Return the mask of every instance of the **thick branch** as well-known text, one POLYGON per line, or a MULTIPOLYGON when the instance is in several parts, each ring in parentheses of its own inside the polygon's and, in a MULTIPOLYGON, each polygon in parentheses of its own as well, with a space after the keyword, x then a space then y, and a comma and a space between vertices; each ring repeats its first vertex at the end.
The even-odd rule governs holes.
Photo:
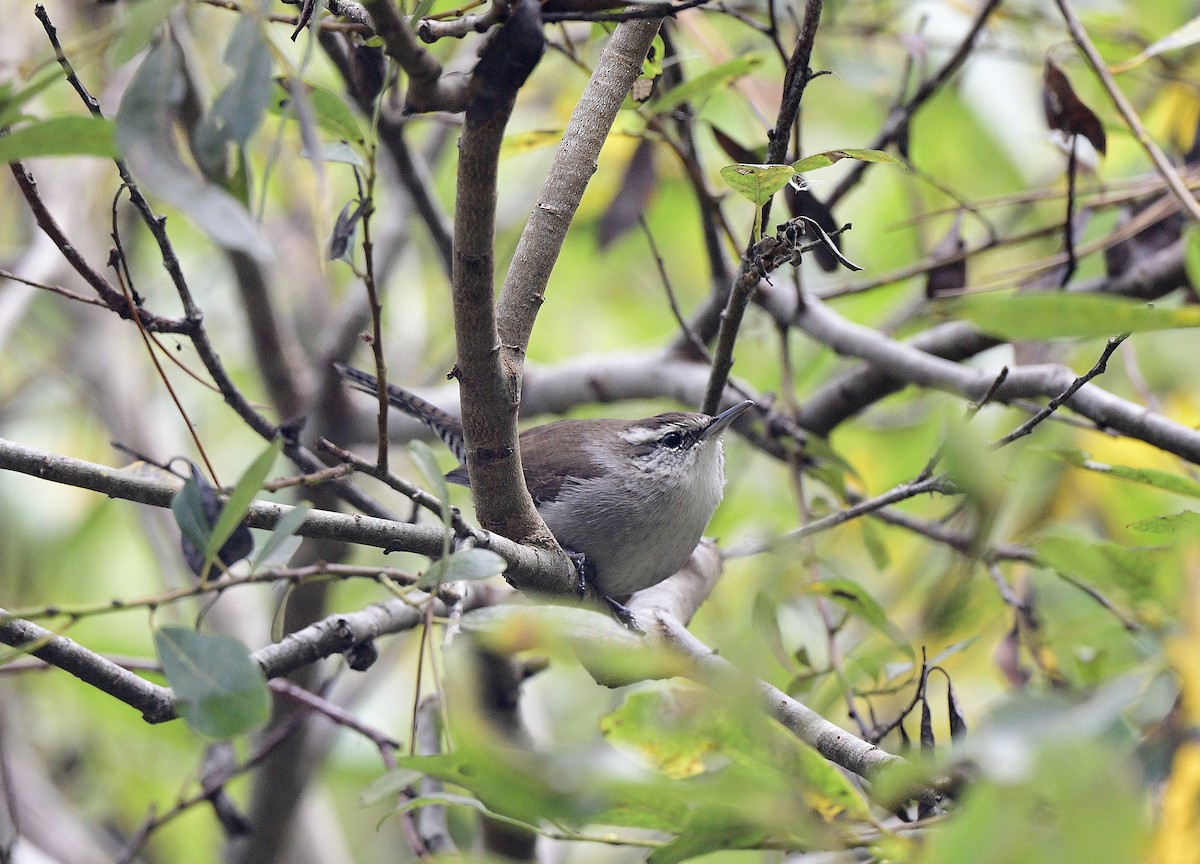
POLYGON ((519 363, 511 362, 501 345, 493 303, 495 210, 500 145, 519 90, 541 56, 544 46, 538 7, 535 0, 521 0, 510 19, 489 41, 473 74, 459 151, 453 268, 453 298, 458 357, 456 371, 462 393, 463 429, 467 447, 467 461, 476 508, 482 526, 516 540, 555 549, 553 538, 540 519, 524 483, 517 437, 517 416, 520 388, 519 363))
MULTIPOLYGON (((760 681, 756 685, 765 710, 775 719, 827 759, 867 779, 874 778, 884 767, 903 763, 902 759, 852 735, 770 684, 760 681)), ((713 684, 733 680, 739 684, 745 680, 745 674, 698 639, 669 613, 661 613, 652 622, 651 631, 658 640, 683 653, 697 664, 699 683, 713 684)), ((936 795, 931 789, 919 794, 932 799, 936 795)))
MULTIPOLYGON (((52 453, 0 438, 0 470, 11 470, 46 480, 102 493, 108 496, 166 508, 178 488, 177 484, 52 453)), ((359 515, 351 515, 313 509, 296 533, 304 537, 335 540, 394 551, 405 551, 429 557, 442 555, 442 529, 359 515)), ((509 562, 508 574, 515 580, 548 582, 558 571, 558 558, 546 552, 521 546, 495 534, 475 534, 478 545, 496 552, 509 562)), ((288 505, 257 501, 252 505, 244 522, 251 528, 271 529, 293 508, 288 505)))
MULTIPOLYGON (((159 724, 177 717, 175 697, 171 689, 148 681, 68 638, 25 620, 8 617, 8 613, 0 608, 0 643, 24 650, 44 661, 55 666, 140 711, 147 722, 159 724)), ((394 599, 356 612, 330 616, 250 654, 267 678, 276 678, 346 650, 361 642, 413 628, 423 620, 423 612, 409 602, 394 599)))
POLYGON ((411 113, 435 111, 460 112, 466 107, 467 91, 466 81, 461 78, 447 79, 440 64, 419 42, 406 21, 401 17, 394 0, 365 0, 364 5, 372 19, 376 33, 384 41, 386 54, 393 58, 409 76, 409 86, 404 107, 411 113))
MULTIPOLYGON (((946 391, 975 401, 993 388, 995 373, 972 368, 926 353, 911 345, 895 341, 875 330, 847 321, 817 300, 810 298, 797 318, 797 325, 811 336, 839 353, 864 359, 878 370, 885 370, 888 377, 910 384, 946 391)), ((1092 384, 1085 384, 1069 399, 1068 407, 1101 427, 1140 440, 1200 465, 1200 432, 1112 394, 1092 384)), ((1012 370, 991 397, 996 401, 1035 397, 1053 398, 1066 391, 1076 380, 1076 375, 1064 367, 1041 365, 1012 370)))
POLYGON ((661 18, 623 22, 617 26, 607 43, 564 132, 563 139, 513 257, 499 301, 499 333, 504 347, 515 346, 516 355, 522 357, 538 312, 545 299, 545 291, 568 230, 586 188, 597 167, 598 157, 619 109, 642 68, 642 64, 661 23, 661 18))

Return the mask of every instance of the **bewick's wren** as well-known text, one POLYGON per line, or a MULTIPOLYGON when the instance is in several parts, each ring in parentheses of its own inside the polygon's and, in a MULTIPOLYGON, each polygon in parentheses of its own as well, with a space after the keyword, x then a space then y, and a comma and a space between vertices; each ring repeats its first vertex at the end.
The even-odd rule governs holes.
MULTIPOLYGON (((753 402, 743 401, 714 417, 701 413, 670 412, 639 420, 593 419, 556 421, 521 432, 519 440, 524 477, 536 508, 562 548, 583 558, 581 575, 620 612, 624 609, 614 600, 658 583, 680 570, 697 545, 723 494, 724 460, 721 433, 753 402)), ((469 486, 461 421, 412 393, 388 384, 388 403, 429 425, 464 464, 447 474, 448 481, 469 486)), ((375 376, 338 363, 337 369, 353 387, 374 395, 377 387, 375 376)))

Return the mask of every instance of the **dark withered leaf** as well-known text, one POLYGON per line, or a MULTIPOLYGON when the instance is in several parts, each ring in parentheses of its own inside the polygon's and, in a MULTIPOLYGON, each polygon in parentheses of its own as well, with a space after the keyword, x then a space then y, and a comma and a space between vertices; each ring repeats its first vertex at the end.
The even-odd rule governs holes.
POLYGON ((1106 154, 1106 136, 1101 122, 1096 114, 1078 97, 1064 72, 1047 56, 1044 69, 1043 86, 1043 103, 1045 118, 1050 128, 1060 131, 1069 136, 1079 135, 1087 139, 1100 154, 1106 154))
POLYGON ((604 250, 639 223, 657 185, 657 173, 654 156, 654 142, 644 138, 639 143, 631 157, 619 190, 601 218, 598 227, 598 242, 600 250, 604 250))
POLYGON ((920 744, 922 752, 928 755, 933 753, 936 744, 932 724, 931 708, 929 702, 927 688, 923 686, 922 690, 921 699, 920 744))
MULTIPOLYGON (((202 575, 205 563, 204 548, 221 513, 223 506, 214 487, 206 481, 194 463, 189 463, 191 476, 172 502, 172 510, 181 529, 181 550, 188 566, 198 576, 202 575)), ((233 532, 216 555, 225 566, 229 567, 249 555, 253 550, 253 537, 248 527, 241 523, 233 532)))
POLYGON ((357 226, 365 212, 366 201, 350 201, 344 206, 337 219, 331 235, 328 252, 328 260, 350 260, 349 254, 357 226))
POLYGON ((967 261, 962 258, 954 259, 964 251, 965 243, 961 235, 962 215, 960 211, 948 232, 931 252, 930 257, 935 261, 944 262, 938 264, 928 272, 925 292, 927 298, 932 299, 941 296, 960 293, 966 287, 967 277, 967 261))
POLYGON ((372 102, 382 90, 386 79, 386 59, 382 47, 359 44, 354 46, 349 56, 350 85, 356 97, 364 102, 372 102))
POLYGON ((766 148, 762 147, 756 150, 748 148, 713 124, 711 127, 715 140, 728 157, 735 163, 750 164, 759 164, 766 161, 766 148))
MULTIPOLYGON (((831 210, 807 189, 798 189, 792 184, 784 189, 785 201, 793 217, 805 217, 812 220, 829 235, 834 246, 841 248, 839 237, 831 234, 839 227, 831 210)), ((821 269, 826 272, 832 272, 838 268, 839 260, 828 248, 818 247, 812 253, 821 269)))
POLYGON ((1019 628, 1016 622, 997 647, 994 656, 997 665, 1011 686, 1016 689, 1023 689, 1030 676, 1030 672, 1020 664, 1019 654, 1020 646, 1019 628))
POLYGON ((947 675, 947 704, 949 728, 952 740, 961 740, 967 734, 967 725, 963 714, 954 693, 951 681, 947 675))

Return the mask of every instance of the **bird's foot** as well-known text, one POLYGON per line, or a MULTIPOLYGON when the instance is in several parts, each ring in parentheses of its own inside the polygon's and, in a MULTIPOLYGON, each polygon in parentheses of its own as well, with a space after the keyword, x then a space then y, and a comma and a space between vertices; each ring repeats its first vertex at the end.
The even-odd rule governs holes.
POLYGON ((564 550, 568 558, 574 566, 577 574, 576 590, 580 600, 585 596, 588 585, 592 582, 594 575, 594 569, 583 553, 579 553, 568 550, 564 550))
POLYGON ((604 596, 604 600, 606 601, 617 620, 631 631, 640 636, 645 636, 645 630, 641 627, 633 613, 624 605, 611 597, 604 596))

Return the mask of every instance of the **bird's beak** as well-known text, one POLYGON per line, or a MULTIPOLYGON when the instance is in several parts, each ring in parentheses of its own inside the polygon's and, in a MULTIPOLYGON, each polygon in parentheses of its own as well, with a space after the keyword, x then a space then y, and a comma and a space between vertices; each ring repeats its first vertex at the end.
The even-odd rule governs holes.
POLYGON ((705 440, 713 436, 718 435, 731 425, 737 417, 754 404, 752 401, 746 400, 727 409, 711 419, 710 423, 700 434, 700 440, 705 440))

